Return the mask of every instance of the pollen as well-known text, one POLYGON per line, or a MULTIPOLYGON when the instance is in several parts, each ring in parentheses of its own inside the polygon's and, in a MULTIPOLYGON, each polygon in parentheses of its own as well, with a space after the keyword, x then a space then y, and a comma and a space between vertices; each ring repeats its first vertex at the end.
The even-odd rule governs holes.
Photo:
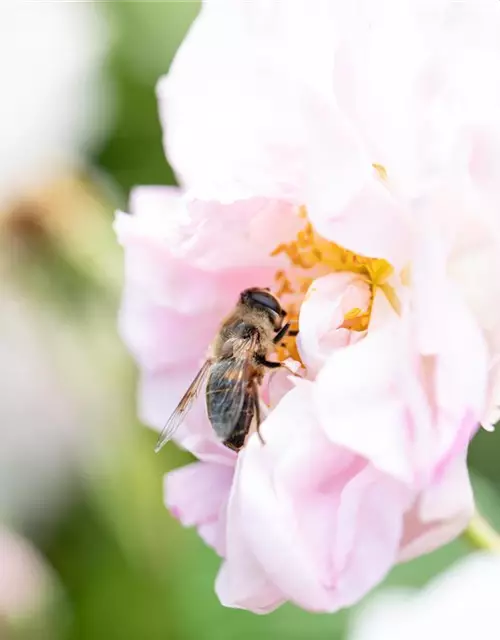
MULTIPOLYGON (((299 216, 304 219, 304 226, 292 241, 280 244, 272 251, 271 256, 285 256, 289 266, 276 271, 274 291, 287 312, 287 320, 291 325, 291 330, 299 330, 298 322, 300 307, 307 294, 313 280, 330 273, 347 271, 358 274, 369 283, 371 292, 370 304, 368 310, 352 309, 346 314, 340 328, 346 328, 355 331, 364 331, 368 328, 375 291, 377 287, 390 291, 387 281, 393 273, 393 268, 386 260, 357 254, 320 236, 313 228, 307 216, 306 210, 302 207, 299 212, 299 216)), ((296 343, 296 338, 288 336, 283 341, 282 345, 278 345, 277 354, 280 360, 290 357, 301 362, 296 343)), ((378 167, 385 170, 381 165, 373 166, 379 171, 378 167)))
POLYGON ((377 172, 378 176, 383 182, 387 182, 388 178, 388 176, 386 168, 381 164, 377 163, 373 163, 372 166, 375 170, 377 172))

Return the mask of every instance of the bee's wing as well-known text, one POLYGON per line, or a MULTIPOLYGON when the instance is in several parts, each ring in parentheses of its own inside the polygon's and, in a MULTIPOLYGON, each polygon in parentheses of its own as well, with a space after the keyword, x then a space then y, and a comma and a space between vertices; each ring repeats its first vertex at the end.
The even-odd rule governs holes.
POLYGON ((216 403, 217 409, 211 417, 213 426, 218 436, 223 440, 230 436, 241 416, 246 396, 248 395, 248 383, 254 367, 253 359, 258 342, 258 333, 243 341, 235 353, 233 358, 222 361, 214 366, 209 392, 217 394, 216 403))
POLYGON ((159 451, 173 436, 192 406, 205 380, 210 368, 212 361, 209 359, 204 363, 172 414, 165 425, 160 435, 155 448, 155 452, 159 451))

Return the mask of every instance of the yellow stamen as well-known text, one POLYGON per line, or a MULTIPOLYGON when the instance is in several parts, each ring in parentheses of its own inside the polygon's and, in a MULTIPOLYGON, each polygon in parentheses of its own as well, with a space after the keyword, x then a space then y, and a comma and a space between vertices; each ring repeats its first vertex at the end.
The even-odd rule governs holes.
POLYGON ((410 286, 411 282, 411 269, 409 264, 402 269, 400 273, 400 277, 401 283, 405 286, 410 286))
POLYGON ((388 176, 386 168, 382 165, 378 163, 373 163, 372 166, 377 172, 379 176, 382 181, 386 182, 388 178, 388 176))
MULTIPOLYGON (((368 310, 351 309, 345 316, 341 327, 356 331, 364 331, 368 328, 375 289, 380 286, 397 312, 400 304, 394 292, 387 282, 393 271, 392 266, 384 259, 362 256, 340 246, 322 237, 316 233, 308 219, 306 210, 303 206, 299 212, 299 216, 305 219, 305 224, 293 241, 279 244, 272 252, 272 256, 286 256, 291 268, 278 270, 275 277, 276 285, 275 291, 287 312, 287 319, 291 324, 291 330, 298 330, 298 319, 300 307, 314 279, 335 272, 352 272, 364 278, 370 286, 371 294, 368 310)), ((300 361, 295 338, 287 336, 277 349, 279 360, 290 357, 300 361)), ((373 165, 379 173, 386 170, 380 165, 373 165)))
POLYGON ((344 320, 338 328, 343 328, 348 329, 352 331, 357 331, 361 332, 366 330, 368 327, 370 315, 370 311, 363 311, 358 308, 353 308, 344 315, 344 320))

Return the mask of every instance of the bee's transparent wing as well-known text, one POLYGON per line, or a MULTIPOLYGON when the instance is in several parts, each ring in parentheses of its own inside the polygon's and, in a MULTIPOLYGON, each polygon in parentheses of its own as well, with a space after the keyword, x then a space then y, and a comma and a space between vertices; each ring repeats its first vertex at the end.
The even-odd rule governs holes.
POLYGON ((155 452, 159 451, 173 436, 191 408, 199 392, 205 381, 211 365, 213 361, 209 359, 204 363, 172 414, 165 425, 160 435, 157 443, 155 447, 155 452))
POLYGON ((254 357, 259 335, 255 334, 243 342, 232 358, 220 361, 214 366, 209 392, 217 395, 212 405, 218 407, 211 417, 214 429, 219 437, 223 440, 230 436, 241 416, 246 396, 248 395, 248 386, 251 373, 254 367, 254 357))

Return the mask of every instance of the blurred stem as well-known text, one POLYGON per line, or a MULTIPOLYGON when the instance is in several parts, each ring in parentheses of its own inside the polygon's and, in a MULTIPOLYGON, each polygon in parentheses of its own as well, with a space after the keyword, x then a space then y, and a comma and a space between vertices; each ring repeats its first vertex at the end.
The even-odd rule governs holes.
POLYGON ((476 512, 465 531, 464 535, 468 542, 476 548, 500 554, 500 534, 494 530, 491 526, 480 514, 476 512))

